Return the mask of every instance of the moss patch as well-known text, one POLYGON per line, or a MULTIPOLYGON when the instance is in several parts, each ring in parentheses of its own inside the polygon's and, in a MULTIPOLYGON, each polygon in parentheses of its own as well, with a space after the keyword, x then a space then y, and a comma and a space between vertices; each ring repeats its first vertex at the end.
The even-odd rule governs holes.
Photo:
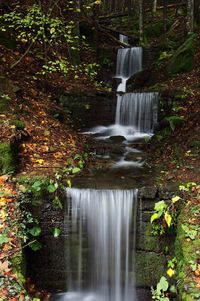
POLYGON ((186 219, 191 218, 190 217, 194 216, 194 209, 196 210, 188 201, 188 204, 183 208, 181 213, 179 217, 177 232, 177 236, 175 246, 175 251, 178 264, 176 276, 179 283, 178 290, 179 288, 179 294, 180 300, 185 301, 195 301, 199 300, 200 296, 199 291, 195 284, 195 275, 192 269, 192 263, 198 262, 200 242, 199 234, 195 239, 190 239, 185 232, 182 226, 186 224, 186 219))
POLYGON ((165 256, 159 253, 142 251, 140 252, 136 252, 135 258, 135 262, 136 268, 135 266, 136 276, 136 286, 140 286, 144 287, 149 286, 147 287, 155 286, 158 282, 162 275, 163 276, 166 272, 166 260, 165 256))
POLYGON ((194 46, 196 39, 196 35, 191 35, 184 43, 184 44, 179 47, 173 56, 170 60, 167 67, 167 73, 170 75, 181 73, 189 72, 189 71, 193 70, 195 62, 194 61, 194 46))
POLYGON ((12 149, 10 143, 5 143, 7 142, 0 144, 0 175, 5 174, 7 174, 14 173, 16 168, 15 162, 16 163, 12 149))
POLYGON ((16 128, 16 130, 23 130, 25 127, 25 123, 23 121, 19 120, 11 120, 10 123, 10 125, 14 125, 16 128))

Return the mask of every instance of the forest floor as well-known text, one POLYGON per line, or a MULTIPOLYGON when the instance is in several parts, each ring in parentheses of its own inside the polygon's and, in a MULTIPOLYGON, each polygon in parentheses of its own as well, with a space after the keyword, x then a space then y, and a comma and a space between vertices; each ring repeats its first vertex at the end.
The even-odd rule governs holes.
POLYGON ((191 181, 198 183, 200 183, 200 142, 199 138, 200 128, 200 90, 199 86, 200 68, 198 67, 200 64, 200 53, 198 53, 196 57, 196 64, 197 68, 190 72, 177 75, 172 78, 161 83, 159 83, 160 89, 174 90, 178 90, 183 99, 178 101, 175 110, 172 114, 180 117, 184 120, 172 130, 167 133, 158 133, 158 137, 155 137, 151 143, 150 150, 152 162, 154 164, 158 167, 158 171, 160 171, 160 176, 158 173, 158 179, 161 181, 183 182, 183 183, 191 181))
MULTIPOLYGON (((14 140, 18 149, 17 160, 17 175, 29 177, 34 176, 48 176, 53 177, 56 172, 63 169, 66 165, 69 158, 72 159, 78 154, 85 152, 85 139, 83 135, 78 135, 69 117, 65 115, 65 123, 60 122, 55 116, 55 112, 59 114, 63 109, 55 102, 59 92, 92 90, 96 89, 93 83, 83 76, 77 80, 73 78, 67 80, 63 77, 58 75, 49 75, 48 78, 34 79, 34 77, 39 68, 38 63, 32 56, 26 56, 23 61, 11 71, 10 66, 18 60, 22 54, 18 51, 12 51, 1 45, 0 46, 0 86, 4 96, 9 100, 6 111, 0 112, 0 142, 10 142, 14 140), (13 124, 13 120, 21 120, 25 125, 24 129, 19 129, 13 124)), ((29 280, 26 284, 20 274, 16 272, 16 264, 12 262, 15 255, 21 252, 21 239, 18 234, 18 224, 20 219, 17 198, 18 192, 8 175, 0 177, 0 244, 1 248, 0 259, 0 272, 1 276, 0 285, 0 301, 47 300, 49 295, 45 292, 39 292, 29 280), (28 296, 27 291, 35 298, 28 296), (23 289, 24 285, 28 290, 23 289)))

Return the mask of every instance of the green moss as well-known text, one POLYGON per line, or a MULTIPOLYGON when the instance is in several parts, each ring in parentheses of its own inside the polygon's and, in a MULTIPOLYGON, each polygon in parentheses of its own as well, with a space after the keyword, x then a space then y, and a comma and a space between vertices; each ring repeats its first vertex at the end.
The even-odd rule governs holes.
POLYGON ((168 65, 167 66, 167 72, 170 76, 171 75, 179 73, 183 73, 191 71, 194 67, 195 62, 194 61, 194 46, 196 39, 196 35, 191 35, 177 50, 173 56, 169 61, 168 65))
POLYGON ((158 282, 162 275, 163 276, 166 272, 166 260, 165 256, 160 254, 160 253, 141 251, 142 252, 136 252, 135 257, 135 264, 136 286, 147 287, 155 286, 158 282))
POLYGON ((25 127, 25 123, 23 121, 19 120, 11 120, 10 123, 11 125, 15 125, 17 131, 18 130, 23 130, 25 127))
POLYGON ((14 173, 16 168, 15 162, 16 163, 13 151, 12 150, 10 143, 5 143, 7 142, 0 144, 0 174, 7 174, 14 173))
POLYGON ((24 285, 25 281, 25 276, 24 278, 25 272, 25 261, 22 251, 18 253, 16 253, 16 254, 12 256, 11 260, 12 266, 14 272, 17 273, 18 277, 18 281, 19 280, 21 285, 24 285))
POLYGON ((198 257, 198 252, 200 245, 200 241, 199 237, 194 240, 188 239, 185 234, 184 229, 183 231, 182 225, 185 221, 185 218, 189 219, 189 216, 184 207, 182 210, 178 220, 177 235, 175 245, 175 254, 178 263, 177 266, 176 278, 179 283, 179 294, 180 300, 185 301, 196 301, 195 294, 197 294, 197 290, 194 286, 192 276, 193 274, 190 265, 190 261, 197 261, 198 257))

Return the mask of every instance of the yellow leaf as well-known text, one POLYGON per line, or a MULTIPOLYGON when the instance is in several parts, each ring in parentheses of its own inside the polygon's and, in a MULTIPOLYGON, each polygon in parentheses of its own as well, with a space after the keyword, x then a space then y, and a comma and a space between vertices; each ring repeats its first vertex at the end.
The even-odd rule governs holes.
POLYGON ((71 188, 72 187, 71 180, 67 180, 68 187, 71 188))
POLYGON ((0 198, 0 206, 4 206, 6 204, 7 200, 6 198, 0 198))
POLYGON ((181 199, 179 196, 176 196, 172 198, 172 203, 176 203, 177 201, 181 199))
POLYGON ((175 274, 175 270, 174 270, 171 268, 170 267, 167 271, 168 276, 171 277, 175 274))
POLYGON ((39 159, 35 160, 35 162, 41 164, 39 165, 43 165, 45 161, 42 159, 39 159))
POLYGON ((164 217, 166 222, 169 228, 171 226, 172 218, 168 211, 166 211, 164 217))
POLYGON ((18 189, 22 192, 25 193, 26 191, 26 187, 23 185, 19 185, 18 189))

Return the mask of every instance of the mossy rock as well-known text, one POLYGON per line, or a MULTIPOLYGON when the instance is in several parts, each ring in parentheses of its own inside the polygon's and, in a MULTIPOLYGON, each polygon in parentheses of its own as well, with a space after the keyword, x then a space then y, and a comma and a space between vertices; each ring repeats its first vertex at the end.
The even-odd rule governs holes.
POLYGON ((141 252, 136 252, 135 257, 135 268, 136 282, 136 286, 147 287, 155 286, 158 282, 162 275, 163 276, 166 272, 166 260, 165 256, 159 253, 151 252, 139 251, 141 252))
POLYGON ((23 121, 19 120, 11 120, 10 123, 10 125, 14 125, 16 128, 16 130, 23 130, 25 127, 25 123, 23 121))
POLYGON ((10 144, 5 142, 0 144, 0 174, 10 174, 15 172, 16 168, 16 162, 15 158, 14 153, 10 144))
POLYGON ((193 70, 195 64, 194 59, 194 47, 196 39, 196 35, 191 35, 177 50, 170 60, 169 61, 167 67, 167 71, 168 75, 173 75, 173 74, 189 72, 189 71, 193 70))

